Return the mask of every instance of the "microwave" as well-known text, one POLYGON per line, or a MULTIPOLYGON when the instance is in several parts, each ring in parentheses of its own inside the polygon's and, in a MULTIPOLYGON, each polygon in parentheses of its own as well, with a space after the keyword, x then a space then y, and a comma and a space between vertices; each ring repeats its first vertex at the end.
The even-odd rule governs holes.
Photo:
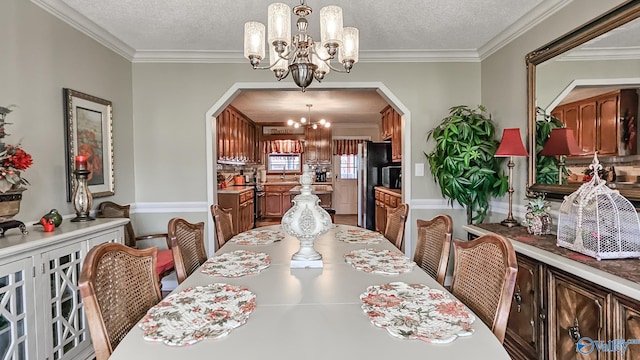
POLYGON ((401 176, 402 178, 401 172, 402 166, 387 166, 382 168, 382 186, 392 189, 401 189, 401 176))

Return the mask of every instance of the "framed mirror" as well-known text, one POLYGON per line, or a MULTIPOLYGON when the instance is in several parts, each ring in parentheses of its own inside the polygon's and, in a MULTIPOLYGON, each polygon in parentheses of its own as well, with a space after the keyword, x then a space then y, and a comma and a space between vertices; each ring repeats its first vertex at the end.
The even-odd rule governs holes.
POLYGON ((527 196, 534 196, 544 192, 548 198, 560 199, 574 191, 585 181, 589 179, 589 167, 597 151, 599 161, 607 172, 601 174, 610 187, 617 189, 638 208, 640 201, 640 135, 636 133, 638 124, 640 83, 640 1, 628 1, 575 30, 529 53, 526 57, 528 89, 528 140, 530 149, 527 196), (558 166, 559 157, 542 157, 539 153, 552 125, 572 129, 579 154, 566 156, 564 169, 553 171, 552 166, 558 166), (552 123, 544 130, 541 125, 548 125, 552 123))

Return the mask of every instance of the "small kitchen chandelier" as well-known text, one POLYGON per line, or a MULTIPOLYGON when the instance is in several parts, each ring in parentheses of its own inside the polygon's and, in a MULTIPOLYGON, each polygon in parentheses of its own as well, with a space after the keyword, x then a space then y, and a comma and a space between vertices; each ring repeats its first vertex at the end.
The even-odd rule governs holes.
POLYGON ((331 124, 323 118, 318 121, 319 122, 313 123, 311 120, 311 115, 310 111, 311 111, 312 104, 308 104, 304 105, 308 108, 308 117, 301 117, 298 123, 290 118, 287 122, 287 126, 293 126, 294 128, 298 128, 302 126, 310 126, 314 129, 321 127, 330 128, 331 124))
POLYGON ((307 34, 308 22, 306 17, 312 13, 312 8, 306 5, 306 0, 300 0, 300 5, 293 7, 293 13, 299 17, 296 23, 298 33, 291 38, 290 7, 282 3, 274 3, 268 6, 268 41, 270 64, 267 68, 258 66, 265 57, 265 27, 263 23, 252 21, 245 23, 244 30, 244 57, 249 60, 254 69, 269 69, 273 71, 278 81, 287 77, 291 72, 294 82, 304 91, 312 82, 314 78, 320 83, 330 70, 349 73, 354 64, 358 61, 359 43, 359 32, 357 28, 351 27, 343 27, 342 8, 333 5, 324 7, 320 10, 321 41, 316 43, 311 36, 307 34), (338 62, 342 64, 344 70, 334 67, 330 62, 337 57, 338 62))

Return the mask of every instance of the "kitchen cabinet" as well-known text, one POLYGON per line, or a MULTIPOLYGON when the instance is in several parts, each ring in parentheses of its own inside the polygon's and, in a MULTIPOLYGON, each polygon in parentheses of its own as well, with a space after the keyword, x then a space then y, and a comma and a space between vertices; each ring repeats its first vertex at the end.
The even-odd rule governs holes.
POLYGON ((254 191, 253 187, 240 187, 239 189, 221 190, 218 191, 218 205, 225 209, 230 209, 235 233, 238 233, 246 231, 254 227, 254 203, 255 205, 254 191))
POLYGON ((552 110, 551 114, 563 122, 566 127, 574 130, 579 147, 584 154, 580 156, 593 155, 596 150, 599 156, 613 156, 621 154, 626 154, 624 149, 618 149, 623 129, 622 119, 629 118, 637 118, 638 112, 638 96, 635 89, 624 89, 558 106, 552 110))
POLYGON ((332 156, 332 132, 331 128, 319 127, 314 130, 311 126, 307 126, 305 130, 305 143, 304 158, 305 163, 320 164, 330 164, 332 156))
MULTIPOLYGON (((324 208, 332 208, 332 203, 333 187, 330 185, 311 185, 311 193, 319 198, 320 202, 319 205, 324 208)), ((293 201, 295 197, 301 193, 302 186, 294 186, 290 191, 290 200, 293 201)))
POLYGON ((90 359, 95 357, 77 282, 87 253, 93 246, 106 242, 124 242, 124 225, 129 221, 125 219, 97 219, 90 223, 73 223, 66 221, 52 233, 44 233, 38 228, 31 229, 28 235, 8 233, 4 239, 7 243, 16 245, 0 247, 0 298, 3 304, 3 315, 0 315, 0 359, 90 359))
POLYGON ((265 217, 282 217, 284 214, 292 205, 289 191, 295 186, 294 184, 288 185, 271 185, 265 184, 265 217))
POLYGON ((388 209, 393 209, 399 206, 402 202, 402 195, 400 190, 386 188, 386 187, 377 186, 375 189, 375 230, 381 233, 384 233, 386 229, 386 218, 388 209))
POLYGON ((518 228, 504 229, 498 224, 463 225, 465 230, 476 236, 494 232, 510 239, 517 253, 518 275, 510 312, 504 346, 513 359, 640 359, 640 344, 629 345, 623 354, 618 348, 608 352, 595 349, 587 354, 589 347, 584 348, 586 353, 578 353, 576 344, 582 337, 608 344, 615 340, 640 339, 640 296, 636 290, 640 287, 634 274, 640 263, 639 259, 625 259, 601 261, 592 260, 578 262, 570 259, 575 255, 584 256, 556 246, 555 236, 535 236, 527 234, 526 229, 518 228), (638 295, 631 298, 629 292, 638 295), (594 270, 588 270, 591 265, 594 270))
POLYGON ((260 144, 260 135, 261 129, 254 122, 232 106, 228 106, 218 117, 217 128, 217 151, 219 163, 261 163, 260 144))
POLYGON ((392 162, 400 162, 402 159, 402 119, 399 113, 389 105, 381 111, 381 138, 384 140, 391 140, 392 150, 392 162))

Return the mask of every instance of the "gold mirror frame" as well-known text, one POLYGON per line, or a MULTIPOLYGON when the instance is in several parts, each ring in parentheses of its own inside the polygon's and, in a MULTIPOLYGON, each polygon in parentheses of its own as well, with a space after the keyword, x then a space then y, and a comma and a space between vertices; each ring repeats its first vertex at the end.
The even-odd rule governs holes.
MULTIPOLYGON (((563 36, 527 54, 525 59, 527 68, 527 87, 528 133, 529 149, 533 149, 528 162, 528 180, 527 197, 534 197, 544 192, 550 199, 562 199, 576 190, 580 185, 536 184, 536 156, 535 151, 536 119, 536 66, 614 29, 628 22, 640 17, 640 1, 634 0, 625 3, 563 36)), ((640 189, 619 189, 620 193, 634 203, 637 208, 640 204, 640 189)))

